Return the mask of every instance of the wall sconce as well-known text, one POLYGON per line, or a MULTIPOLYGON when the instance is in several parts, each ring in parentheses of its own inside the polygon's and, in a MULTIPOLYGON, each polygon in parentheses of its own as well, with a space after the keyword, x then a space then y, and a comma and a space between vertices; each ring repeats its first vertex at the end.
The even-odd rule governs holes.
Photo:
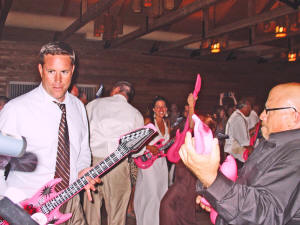
POLYGON ((290 51, 288 54, 288 60, 289 62, 293 62, 296 61, 297 55, 297 53, 293 51, 290 51))
POLYGON ((219 53, 221 51, 220 46, 220 42, 213 42, 211 45, 211 53, 219 53))
POLYGON ((275 28, 275 37, 280 38, 286 37, 287 35, 287 29, 286 27, 281 25, 277 25, 275 28))

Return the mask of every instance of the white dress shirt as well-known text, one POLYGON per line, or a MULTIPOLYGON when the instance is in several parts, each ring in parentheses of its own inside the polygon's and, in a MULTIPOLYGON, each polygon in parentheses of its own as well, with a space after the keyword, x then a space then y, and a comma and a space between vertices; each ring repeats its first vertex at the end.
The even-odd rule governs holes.
POLYGON ((144 125, 143 118, 140 112, 127 102, 127 100, 124 96, 119 94, 114 95, 109 97, 100 98, 96 99, 89 103, 86 107, 88 115, 90 130, 90 145, 92 152, 93 156, 100 158, 104 158, 106 157, 117 149, 120 136, 132 131, 138 128, 140 128, 144 125))
POLYGON ((259 122, 259 118, 257 114, 254 110, 251 110, 250 114, 247 118, 248 124, 248 128, 250 129, 254 128, 257 123, 259 122))
MULTIPOLYGON (((48 94, 41 84, 37 88, 8 102, 0 113, 0 130, 8 134, 24 136, 27 141, 27 147, 26 151, 35 153, 38 158, 37 169, 33 172, 24 172, 10 171, 8 178, 6 182, 7 188, 3 184, 0 188, 8 193, 10 188, 13 188, 15 192, 20 190, 20 197, 14 196, 8 196, 14 201, 20 201, 24 197, 30 197, 47 182, 54 178, 58 140, 58 131, 62 113, 61 109, 54 103, 55 99, 48 94)), ((65 100, 62 103, 66 104, 66 113, 69 133, 70 145, 70 183, 74 182, 78 177, 78 173, 83 169, 90 166, 91 158, 91 154, 89 146, 88 133, 88 125, 86 113, 84 106, 79 99, 66 92, 65 100)))
POLYGON ((243 152, 245 151, 244 146, 249 146, 250 142, 250 138, 247 119, 241 111, 237 109, 230 117, 227 122, 226 127, 225 133, 229 136, 229 139, 226 139, 225 142, 224 151, 231 154, 235 158, 243 162, 245 161, 243 157, 243 152))

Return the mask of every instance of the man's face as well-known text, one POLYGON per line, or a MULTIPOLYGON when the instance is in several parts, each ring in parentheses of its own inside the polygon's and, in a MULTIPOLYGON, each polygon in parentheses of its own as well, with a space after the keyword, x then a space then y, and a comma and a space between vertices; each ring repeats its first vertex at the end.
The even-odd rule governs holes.
MULTIPOLYGON (((260 118, 262 121, 262 133, 265 139, 268 139, 270 134, 288 130, 290 130, 292 126, 293 122, 293 116, 295 112, 292 108, 288 108, 290 109, 277 110, 266 112, 266 110, 265 110, 261 113, 260 118)), ((275 90, 270 92, 269 96, 265 105, 266 108, 269 109, 283 107, 289 107, 290 105, 286 104, 288 103, 279 99, 280 94, 278 90, 275 90)))
POLYGON ((42 79, 42 84, 47 93, 60 102, 64 100, 66 93, 71 82, 72 76, 74 70, 74 66, 71 62, 70 56, 66 55, 51 55, 49 54, 44 56, 44 65, 39 64, 38 68, 42 79))
POLYGON ((248 117, 250 114, 252 108, 250 102, 246 101, 242 109, 239 110, 244 114, 244 116, 248 117))

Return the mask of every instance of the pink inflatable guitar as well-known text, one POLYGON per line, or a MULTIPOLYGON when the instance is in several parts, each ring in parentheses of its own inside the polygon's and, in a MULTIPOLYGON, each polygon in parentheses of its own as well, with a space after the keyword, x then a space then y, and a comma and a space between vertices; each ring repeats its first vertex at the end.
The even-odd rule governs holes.
MULTIPOLYGON (((20 204, 33 218, 38 219, 40 224, 60 224, 68 220, 72 215, 71 213, 65 214, 61 214, 59 211, 60 206, 68 201, 87 185, 88 181, 86 177, 90 177, 93 179, 107 172, 115 165, 129 154, 140 149, 140 147, 156 133, 156 129, 153 124, 148 124, 148 125, 122 136, 119 141, 119 145, 116 151, 111 154, 101 162, 94 167, 83 176, 70 185, 69 187, 57 193, 55 191, 55 185, 61 181, 61 179, 55 179, 49 182, 40 189, 32 198, 24 200, 20 204)), ((4 225, 8 225, 9 223, 1 218, 0 219, 0 224, 4 225)))
MULTIPOLYGON (((189 116, 186 120, 185 127, 181 134, 178 128, 177 132, 176 130, 176 135, 175 142, 168 151, 167 153, 167 157, 169 161, 173 163, 177 163, 180 159, 179 152, 179 150, 181 146, 184 142, 187 131, 189 131, 189 116)), ((193 93, 194 98, 196 98, 200 90, 201 86, 201 79, 200 74, 198 74, 193 93)))
MULTIPOLYGON (((192 117, 195 123, 194 129, 194 133, 195 143, 196 152, 200 154, 210 154, 210 152, 213 146, 213 137, 212 132, 209 127, 205 124, 194 114, 192 117)), ((233 181, 235 181, 237 177, 237 167, 235 159, 230 155, 229 155, 220 167, 220 170, 225 176, 233 181)), ((215 224, 215 221, 217 216, 217 212, 212 208, 211 208, 210 217, 212 223, 215 224)), ((207 202, 205 198, 202 198, 200 202, 209 207, 211 207, 209 202, 207 202)))
POLYGON ((161 144, 161 142, 165 139, 160 139, 155 145, 159 148, 159 152, 157 155, 153 155, 149 150, 146 150, 144 154, 138 157, 134 158, 134 161, 137 166, 142 169, 146 169, 152 166, 155 160, 159 158, 167 156, 166 155, 165 150, 167 150, 175 141, 173 138, 164 145, 161 144))

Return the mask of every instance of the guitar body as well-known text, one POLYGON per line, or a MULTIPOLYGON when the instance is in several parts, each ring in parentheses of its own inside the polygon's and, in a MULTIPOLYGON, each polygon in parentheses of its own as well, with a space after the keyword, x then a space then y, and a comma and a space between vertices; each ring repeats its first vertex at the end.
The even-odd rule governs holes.
POLYGON ((136 158, 134 158, 134 161, 137 166, 142 169, 146 169, 152 166, 156 159, 161 157, 165 157, 167 155, 163 152, 159 152, 157 155, 153 155, 150 151, 147 150, 143 155, 136 158))
POLYGON ((159 148, 159 153, 155 155, 154 155, 148 150, 146 150, 144 154, 138 157, 134 158, 134 161, 137 166, 142 169, 146 169, 152 166, 156 159, 163 157, 166 157, 167 155, 164 151, 174 144, 175 140, 173 139, 169 141, 164 145, 161 143, 165 140, 163 139, 161 139, 155 143, 155 146, 159 148))
POLYGON ((51 199, 54 199, 58 194, 55 190, 55 185, 61 181, 60 177, 52 180, 47 183, 41 188, 39 190, 34 196, 19 203, 24 209, 26 212, 34 217, 35 214, 39 213, 40 214, 37 216, 41 216, 41 213, 45 216, 47 220, 46 224, 60 224, 68 220, 72 215, 71 213, 65 214, 63 214, 59 212, 60 206, 57 207, 47 214, 42 212, 41 206, 47 202, 51 201, 51 199))
MULTIPOLYGON (((52 224, 60 224, 70 219, 72 215, 71 213, 65 214, 60 213, 59 210, 62 205, 72 198, 78 193, 89 183, 89 179, 87 177, 93 179, 111 170, 114 166, 131 153, 140 149, 144 143, 145 143, 155 134, 156 130, 153 124, 148 124, 148 125, 122 136, 119 141, 119 145, 117 150, 111 154, 85 174, 74 182, 67 188, 57 193, 54 188, 61 180, 60 178, 54 179, 45 184, 34 196, 19 203, 22 208, 35 220, 41 225, 52 224)), ((0 217, 0 225, 9 225, 9 223, 0 217)))
MULTIPOLYGON (((41 225, 48 224, 60 224, 68 220, 72 215, 71 213, 65 214, 63 214, 59 212, 60 206, 57 207, 48 213, 44 212, 43 213, 42 207, 45 203, 50 201, 55 198, 58 194, 55 190, 55 185, 61 181, 60 177, 52 180, 47 183, 41 188, 39 190, 34 196, 19 203, 20 206, 30 215, 41 225)), ((3 225, 9 225, 8 221, 2 220, 2 222, 0 218, 0 224, 3 225)))

